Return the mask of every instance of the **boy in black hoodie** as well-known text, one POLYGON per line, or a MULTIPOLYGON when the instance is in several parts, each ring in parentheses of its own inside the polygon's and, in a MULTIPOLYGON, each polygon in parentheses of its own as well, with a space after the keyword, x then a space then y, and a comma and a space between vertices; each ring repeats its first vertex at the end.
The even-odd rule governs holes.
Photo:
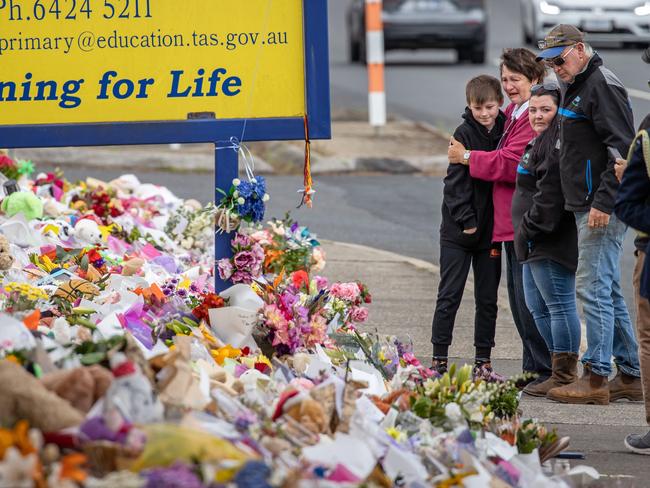
MULTIPOLYGON (((474 340, 475 352, 475 372, 483 374, 487 370, 491 371, 490 358, 494 344, 497 310, 497 293, 501 270, 500 249, 492 246, 493 215, 492 183, 472 178, 467 165, 450 164, 444 182, 444 192, 440 233, 440 279, 436 306, 432 324, 433 368, 442 374, 447 370, 448 349, 451 344, 455 317, 460 304, 471 264, 474 271, 474 290, 476 307, 474 340)), ((505 117, 500 108, 504 101, 499 80, 491 76, 481 75, 470 80, 466 87, 467 106, 463 115, 464 122, 455 130, 454 137, 468 150, 492 151, 496 149, 504 127, 505 117)))

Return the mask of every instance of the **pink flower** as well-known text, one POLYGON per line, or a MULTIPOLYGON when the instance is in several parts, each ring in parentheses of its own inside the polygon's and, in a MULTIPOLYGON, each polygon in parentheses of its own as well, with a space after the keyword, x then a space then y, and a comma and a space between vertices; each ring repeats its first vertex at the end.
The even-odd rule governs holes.
POLYGON ((231 262, 229 258, 225 258, 219 260, 217 264, 219 275, 222 280, 227 280, 232 276, 233 272, 233 267, 231 262))
POLYGON ((421 365, 420 361, 416 358, 414 354, 410 352, 407 352, 403 354, 402 359, 407 363, 405 364, 411 365, 416 367, 420 367, 421 365))
POLYGON ((245 270, 249 271, 257 261, 254 255, 249 251, 241 251, 236 253, 233 260, 236 267, 240 270, 245 270))
POLYGON ((267 246, 272 244, 272 237, 271 233, 267 230, 261 230, 253 233, 250 237, 259 244, 263 246, 265 245, 267 246))
POLYGON ((231 245, 234 249, 235 247, 242 248, 246 248, 250 247, 253 243, 252 239, 248 236, 240 233, 236 233, 235 237, 231 240, 231 245))
POLYGON ((354 306, 351 311, 350 316, 351 320, 355 322, 361 323, 366 321, 368 317, 368 309, 364 307, 360 307, 354 306))
POLYGON ((330 289, 330 293, 334 296, 350 302, 355 302, 360 294, 360 289, 356 283, 334 283, 330 289))

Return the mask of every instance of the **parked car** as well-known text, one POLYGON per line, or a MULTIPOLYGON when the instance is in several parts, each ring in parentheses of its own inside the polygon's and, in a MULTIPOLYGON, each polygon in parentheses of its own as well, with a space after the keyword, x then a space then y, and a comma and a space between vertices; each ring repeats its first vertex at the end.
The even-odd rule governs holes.
POLYGON ((615 43, 634 46, 639 45, 646 46, 650 41, 650 1, 642 0, 521 0, 523 23, 523 33, 525 41, 532 44, 537 44, 553 26, 561 23, 574 25, 587 33, 587 41, 594 44, 604 44, 615 43))
MULTIPOLYGON (((457 51, 459 61, 468 61, 475 64, 485 63, 486 47, 487 17, 484 0, 383 0, 384 50, 403 49, 452 48, 457 51)), ((365 0, 353 0, 347 12, 347 24, 349 40, 349 57, 351 62, 366 62, 365 0)))

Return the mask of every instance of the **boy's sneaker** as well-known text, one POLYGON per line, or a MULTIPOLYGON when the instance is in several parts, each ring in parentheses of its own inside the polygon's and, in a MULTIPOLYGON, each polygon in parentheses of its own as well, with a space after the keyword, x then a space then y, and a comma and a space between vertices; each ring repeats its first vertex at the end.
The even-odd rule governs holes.
POLYGON ((435 371, 440 375, 444 375, 448 370, 448 360, 445 358, 434 358, 436 357, 432 358, 432 364, 431 369, 435 371))
POLYGON ((625 438, 624 443, 627 449, 635 453, 639 454, 643 454, 647 455, 650 454, 650 432, 643 435, 639 434, 630 434, 625 438))
POLYGON ((494 372, 490 361, 477 361, 474 366, 472 374, 474 380, 481 380, 489 382, 504 382, 506 378, 494 372))

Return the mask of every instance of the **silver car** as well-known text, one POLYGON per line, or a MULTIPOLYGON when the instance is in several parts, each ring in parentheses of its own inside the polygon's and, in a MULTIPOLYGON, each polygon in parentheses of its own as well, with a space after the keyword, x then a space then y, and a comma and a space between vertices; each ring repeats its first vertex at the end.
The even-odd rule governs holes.
POLYGON ((524 38, 527 43, 534 44, 545 36, 552 27, 558 24, 573 24, 587 34, 586 41, 595 44, 603 44, 616 43, 626 45, 646 47, 650 40, 650 1, 642 0, 521 0, 524 38))

